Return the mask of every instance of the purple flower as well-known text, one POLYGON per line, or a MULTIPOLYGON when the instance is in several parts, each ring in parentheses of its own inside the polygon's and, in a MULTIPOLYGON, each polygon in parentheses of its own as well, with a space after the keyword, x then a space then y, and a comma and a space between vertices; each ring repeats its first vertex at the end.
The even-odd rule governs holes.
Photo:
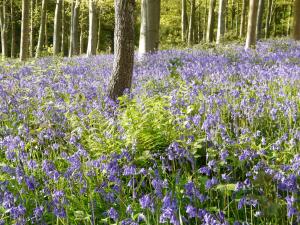
POLYGON ((115 221, 117 221, 119 217, 119 215, 117 211, 112 207, 108 210, 108 213, 109 217, 115 221))
POLYGON ((146 209, 150 208, 149 209, 153 207, 153 202, 150 196, 150 194, 147 194, 143 196, 139 199, 139 202, 141 206, 142 209, 146 209))

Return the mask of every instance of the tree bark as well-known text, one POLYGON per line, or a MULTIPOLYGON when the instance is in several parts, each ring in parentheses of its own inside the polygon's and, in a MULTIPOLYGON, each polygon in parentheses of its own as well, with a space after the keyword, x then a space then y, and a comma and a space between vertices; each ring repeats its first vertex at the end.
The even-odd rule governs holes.
POLYGON ((262 36, 262 22, 264 10, 264 0, 259 0, 258 9, 258 13, 257 24, 256 28, 257 40, 259 40, 262 36))
POLYGON ((16 57, 16 40, 15 35, 16 37, 15 19, 14 7, 13 0, 11 0, 10 4, 11 6, 11 57, 14 58, 16 57))
POLYGON ((247 0, 243 0, 242 7, 241 17, 240 32, 239 36, 242 37, 244 36, 245 32, 246 17, 247 5, 247 0))
POLYGON ((72 2, 72 8, 71 23, 71 27, 70 42, 70 46, 69 57, 73 56, 74 55, 79 55, 80 51, 79 35, 79 22, 80 4, 80 0, 76 0, 75 4, 74 5, 74 0, 72 2))
POLYGON ((89 0, 89 34, 88 39, 87 56, 97 55, 96 54, 97 50, 97 36, 98 38, 97 29, 97 25, 98 21, 97 14, 96 2, 93 0, 89 0))
POLYGON ((265 38, 268 38, 270 34, 270 26, 272 14, 273 0, 268 0, 268 8, 266 21, 265 34, 265 38))
POLYGON ((30 13, 30 0, 22 0, 22 15, 21 30, 21 34, 20 53, 20 60, 24 61, 24 60, 28 59, 29 54, 29 50, 30 26, 30 19, 29 21, 30 13))
POLYGON ((2 57, 3 59, 7 57, 7 30, 6 7, 6 0, 3 0, 2 3, 0 11, 0 19, 1 35, 1 39, 2 57))
POLYGON ((143 55, 144 54, 148 52, 152 52, 157 50, 159 45, 159 37, 160 15, 160 0, 142 0, 141 9, 141 25, 140 34, 139 49, 139 53, 143 55))
POLYGON ((55 15, 54 24, 54 28, 53 45, 53 53, 54 55, 58 55, 60 53, 61 49, 62 31, 62 0, 57 0, 56 3, 55 15))
POLYGON ((42 52, 45 40, 45 36, 46 18, 46 14, 47 0, 43 0, 42 3, 41 19, 40 22, 39 36, 38 41, 36 52, 35 58, 36 56, 36 58, 40 57, 42 52))
POLYGON ((224 36, 225 26, 226 9, 227 0, 219 0, 219 4, 218 21, 217 38, 216 40, 217 44, 220 44, 224 36))
POLYGON ((294 39, 298 41, 300 40, 300 0, 295 0, 294 13, 294 39))
POLYGON ((189 26, 188 41, 188 45, 191 46, 194 44, 194 39, 195 23, 195 0, 191 0, 191 6, 190 17, 189 26))
POLYGON ((249 49, 251 47, 255 48, 256 40, 256 26, 257 22, 258 4, 258 0, 250 0, 249 16, 248 19, 247 35, 245 49, 249 49))
POLYGON ((134 18, 135 0, 115 0, 115 16, 114 53, 115 51, 114 58, 112 76, 109 87, 108 92, 111 99, 116 100, 119 96, 123 95, 124 91, 131 88, 132 76, 133 72, 134 54, 134 18))
POLYGON ((210 0, 210 4, 208 18, 207 28, 207 32, 206 41, 208 42, 212 42, 213 40, 214 24, 214 10, 216 2, 215 0, 210 0))
POLYGON ((187 9, 187 4, 186 0, 182 0, 181 3, 181 34, 182 42, 185 42, 186 41, 187 33, 188 22, 187 9))

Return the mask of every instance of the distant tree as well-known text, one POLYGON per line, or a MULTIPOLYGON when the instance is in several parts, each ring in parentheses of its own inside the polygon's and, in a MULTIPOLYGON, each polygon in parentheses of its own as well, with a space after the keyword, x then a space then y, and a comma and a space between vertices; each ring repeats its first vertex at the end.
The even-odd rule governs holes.
POLYGON ((11 12, 11 16, 10 14, 11 18, 11 56, 12 58, 16 57, 16 24, 15 17, 14 6, 15 8, 13 1, 14 0, 11 0, 10 2, 11 12))
POLYGON ((240 32, 239 36, 242 37, 244 36, 245 32, 246 17, 247 5, 248 0, 247 2, 247 0, 243 0, 242 6, 241 19, 240 32))
POLYGON ((62 0, 56 0, 55 16, 54 23, 54 27, 53 44, 53 53, 54 55, 58 55, 61 51, 61 46, 62 32, 62 0))
POLYGON ((217 36, 216 43, 219 44, 224 36, 225 28, 225 24, 226 10, 227 0, 219 0, 219 6, 218 19, 218 23, 217 36))
POLYGON ((264 0, 259 0, 258 7, 258 13, 257 22, 256 31, 257 39, 260 39, 262 36, 262 24, 264 9, 264 0))
POLYGON ((268 38, 270 35, 270 30, 272 15, 273 0, 268 0, 268 5, 267 16, 266 20, 265 33, 265 38, 268 38))
POLYGON ((159 37, 160 15, 160 0, 142 0, 141 5, 141 25, 140 34, 139 49, 139 53, 142 54, 149 52, 152 52, 158 49, 159 43, 159 37))
POLYGON ((34 57, 34 21, 35 9, 35 5, 36 7, 34 0, 31 0, 30 3, 30 36, 29 49, 29 53, 30 57, 34 57))
POLYGON ((73 1, 75 0, 72 0, 71 13, 71 25, 70 40, 69 57, 70 57, 74 55, 79 55, 80 51, 80 47, 79 34, 80 36, 79 29, 79 22, 80 4, 80 0, 76 0, 76 2, 73 1))
POLYGON ((132 76, 133 72, 134 54, 134 20, 135 0, 115 0, 115 19, 114 48, 114 59, 112 75, 108 91, 110 97, 115 100, 124 93, 125 90, 131 88, 132 76))
POLYGON ((1 35, 1 39, 2 55, 3 60, 7 55, 7 24, 6 7, 6 0, 3 0, 2 3, 0 11, 0 21, 1 35))
POLYGON ((207 32, 206 41, 208 42, 212 42, 213 40, 214 24, 214 9, 216 4, 216 0, 210 0, 209 12, 208 17, 207 28, 207 32))
POLYGON ((248 20, 247 34, 245 50, 251 47, 255 47, 256 41, 256 28, 257 20, 258 4, 258 0, 250 0, 250 4, 248 20))
POLYGON ((96 2, 93 0, 89 0, 89 32, 88 41, 87 54, 88 56, 95 55, 96 55, 97 49, 97 37, 98 39, 97 28, 98 22, 97 11, 96 2))
POLYGON ((20 60, 24 61, 24 60, 28 59, 29 54, 29 50, 30 24, 30 0, 22 0, 22 13, 21 28, 21 32, 20 51, 20 60))
POLYGON ((45 38, 46 16, 47 11, 46 10, 48 2, 47 0, 42 0, 42 7, 41 16, 40 25, 38 41, 36 52, 35 58, 36 57, 40 57, 43 49, 43 47, 45 43, 45 38))
POLYGON ((182 42, 185 42, 186 41, 187 33, 188 24, 187 7, 187 1, 185 0, 181 0, 181 36, 182 42))
POLYGON ((190 19, 189 24, 188 41, 188 45, 191 46, 194 44, 194 40, 195 24, 195 14, 196 9, 195 0, 191 0, 190 2, 191 2, 190 19))
POLYGON ((295 7, 294 11, 295 9, 294 15, 295 13, 294 18, 294 39, 296 40, 300 40, 300 0, 295 0, 295 4, 294 9, 295 7))

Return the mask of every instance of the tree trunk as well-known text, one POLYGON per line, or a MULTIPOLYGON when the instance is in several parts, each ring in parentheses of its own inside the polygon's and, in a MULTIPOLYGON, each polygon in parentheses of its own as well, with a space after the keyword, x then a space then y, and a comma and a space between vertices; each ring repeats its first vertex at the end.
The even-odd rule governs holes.
POLYGON ((204 24, 203 39, 204 42, 206 40, 207 30, 207 17, 208 19, 207 10, 208 12, 207 7, 207 0, 205 0, 205 4, 204 9, 205 9, 204 24))
POLYGON ((266 21, 265 34, 265 38, 268 38, 270 34, 270 29, 272 13, 273 0, 268 0, 268 8, 266 21))
POLYGON ((83 32, 84 34, 84 30, 83 25, 84 27, 83 22, 81 19, 80 26, 80 37, 79 41, 80 49, 79 48, 80 55, 84 54, 85 52, 84 48, 85 44, 84 36, 83 32))
POLYGON ((144 54, 148 52, 152 52, 157 50, 159 45, 159 37, 160 15, 160 0, 142 0, 141 11, 141 25, 140 34, 139 49, 139 53, 143 55, 144 54))
POLYGON ((100 52, 101 48, 100 50, 101 46, 101 18, 99 13, 98 18, 98 26, 97 37, 98 35, 97 42, 97 51, 100 52))
POLYGON ((89 0, 89 34, 88 39, 87 56, 89 56, 96 55, 97 49, 97 36, 98 38, 97 31, 97 22, 98 24, 97 13, 96 2, 93 0, 89 0))
POLYGON ((16 57, 16 40, 15 35, 16 37, 15 21, 14 8, 13 0, 11 0, 10 4, 11 6, 11 57, 14 58, 16 57))
POLYGON ((258 5, 258 1, 260 0, 250 0, 249 16, 248 19, 247 35, 245 49, 249 49, 251 47, 255 48, 256 40, 256 27, 257 21, 258 5))
POLYGON ((36 51, 36 53, 35 58, 40 57, 42 52, 45 40, 45 36, 46 18, 46 14, 47 0, 43 0, 42 3, 42 7, 41 16, 40 25, 39 34, 38 43, 36 51))
POLYGON ((257 40, 259 40, 262 36, 262 24, 264 9, 264 0, 259 0, 258 9, 257 27, 256 25, 257 40))
POLYGON ((247 4, 247 0, 243 0, 242 7, 241 17, 240 32, 239 36, 242 37, 244 36, 245 32, 246 16, 247 4))
POLYGON ((30 14, 30 0, 22 0, 22 11, 21 34, 20 53, 20 60, 24 61, 25 60, 27 59, 29 55, 29 51, 30 25, 30 18, 29 20, 30 14))
POLYGON ((1 39, 2 57, 3 59, 6 58, 7 54, 7 29, 6 12, 6 1, 4 0, 2 1, 2 5, 0 11, 0 19, 1 35, 1 39))
POLYGON ((295 7, 294 5, 295 10, 294 15, 295 13, 294 19, 295 23, 294 21, 294 39, 298 41, 300 40, 300 0, 295 0, 295 7))
POLYGON ((33 57, 34 55, 34 30, 33 32, 34 26, 34 11, 35 13, 34 9, 35 7, 34 2, 35 1, 31 0, 30 5, 31 9, 30 16, 31 14, 30 19, 30 36, 29 53, 30 57, 33 57))
POLYGON ((195 0, 191 0, 191 4, 190 19, 189 26, 188 41, 188 45, 191 46, 194 44, 194 39, 195 23, 195 0))
POLYGON ((61 51, 63 56, 68 56, 68 36, 66 30, 67 30, 66 21, 67 18, 65 13, 66 3, 64 0, 62 0, 62 27, 61 44, 61 51))
POLYGON ((53 53, 54 55, 58 55, 60 53, 61 49, 62 31, 62 0, 57 0, 56 3, 55 15, 54 24, 54 28, 53 45, 53 53))
POLYGON ((215 0, 210 0, 210 4, 208 18, 207 28, 207 32, 206 41, 208 42, 212 42, 213 40, 214 24, 214 10, 216 2, 215 0))
POLYGON ((219 4, 218 21, 217 38, 216 42, 218 43, 216 44, 220 44, 224 36, 225 26, 226 8, 227 0, 219 0, 219 4))
POLYGON ((134 56, 134 18, 135 0, 115 0, 115 17, 114 52, 115 50, 112 76, 108 91, 109 95, 113 100, 117 100, 118 97, 122 95, 126 89, 130 90, 131 86, 133 70, 134 56))
POLYGON ((72 10, 71 21, 71 25, 70 44, 70 48, 69 57, 74 56, 72 55, 77 55, 80 53, 79 32, 79 20, 80 0, 76 0, 75 5, 74 4, 74 0, 72 2, 72 10))
POLYGON ((292 13, 292 5, 291 5, 289 6, 288 7, 288 12, 289 10, 288 15, 288 21, 286 33, 286 36, 289 36, 290 34, 291 21, 292 13))
POLYGON ((187 33, 188 22, 187 9, 187 4, 186 0, 182 0, 181 3, 182 4, 181 9, 181 34, 182 42, 185 42, 186 41, 187 33))

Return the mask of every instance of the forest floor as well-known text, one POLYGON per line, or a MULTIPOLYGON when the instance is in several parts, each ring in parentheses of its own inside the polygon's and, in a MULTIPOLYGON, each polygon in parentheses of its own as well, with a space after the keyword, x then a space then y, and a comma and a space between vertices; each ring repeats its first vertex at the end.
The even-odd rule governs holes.
POLYGON ((256 50, 245 51, 240 44, 206 50, 165 50, 136 60, 132 91, 121 98, 117 105, 105 96, 112 67, 113 55, 101 55, 90 58, 80 57, 65 59, 48 57, 25 63, 6 62, 0 69, 0 224, 149 224, 280 224, 300 224, 300 45, 290 39, 259 42, 256 50))

